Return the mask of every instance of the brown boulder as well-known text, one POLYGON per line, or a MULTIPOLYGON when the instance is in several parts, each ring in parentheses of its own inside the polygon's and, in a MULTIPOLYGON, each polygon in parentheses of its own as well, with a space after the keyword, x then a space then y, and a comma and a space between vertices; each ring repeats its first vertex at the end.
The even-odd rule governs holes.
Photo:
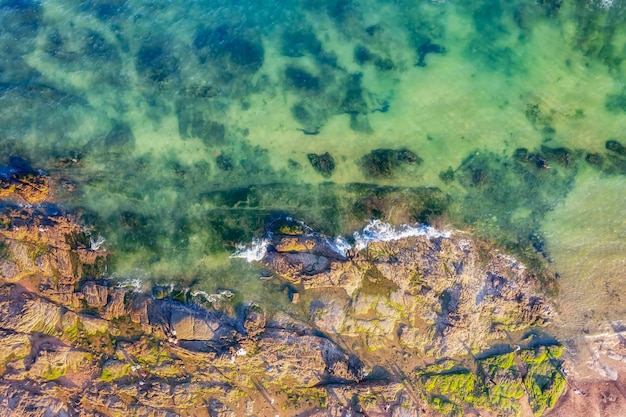
POLYGON ((99 285, 92 281, 87 281, 83 286, 81 290, 85 300, 89 307, 97 308, 104 307, 107 303, 108 294, 108 290, 106 286, 99 285))

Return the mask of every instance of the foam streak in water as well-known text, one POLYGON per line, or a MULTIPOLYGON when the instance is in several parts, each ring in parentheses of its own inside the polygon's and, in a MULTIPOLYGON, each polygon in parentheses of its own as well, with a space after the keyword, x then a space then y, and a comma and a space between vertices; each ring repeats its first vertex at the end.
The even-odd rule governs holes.
POLYGON ((385 242, 403 239, 409 237, 424 236, 430 239, 442 237, 446 238, 450 237, 450 232, 446 231, 439 231, 429 226, 425 225, 412 226, 406 225, 400 225, 397 229, 391 225, 378 220, 373 220, 367 225, 366 225, 361 233, 355 232, 354 236, 355 242, 355 249, 360 250, 366 248, 369 243, 380 241, 385 242))

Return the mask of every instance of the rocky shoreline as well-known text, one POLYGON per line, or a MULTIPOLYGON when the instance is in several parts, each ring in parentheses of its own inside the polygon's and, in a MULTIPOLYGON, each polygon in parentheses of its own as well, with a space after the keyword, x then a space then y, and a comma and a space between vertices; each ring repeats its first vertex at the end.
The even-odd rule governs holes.
MULTIPOLYGON (((155 287, 150 295, 107 279, 108 252, 101 248, 101 241, 71 215, 50 202, 48 177, 23 166, 0 177, 0 416, 333 416, 542 415, 555 406, 565 391, 565 407, 579 400, 572 392, 577 383, 569 378, 563 345, 544 331, 556 313, 544 294, 551 278, 530 270, 514 258, 465 233, 456 232, 449 237, 412 236, 396 240, 369 243, 365 249, 339 253, 329 240, 288 219, 276 225, 261 262, 267 269, 266 279, 281 283, 299 313, 268 309, 236 298, 230 290, 181 302, 175 288, 155 287)), ((597 351, 622 363, 626 357, 618 338, 618 345, 600 344, 597 351)), ((623 407, 623 398, 617 398, 614 407, 623 407)), ((560 416, 558 407, 548 415, 560 416)))

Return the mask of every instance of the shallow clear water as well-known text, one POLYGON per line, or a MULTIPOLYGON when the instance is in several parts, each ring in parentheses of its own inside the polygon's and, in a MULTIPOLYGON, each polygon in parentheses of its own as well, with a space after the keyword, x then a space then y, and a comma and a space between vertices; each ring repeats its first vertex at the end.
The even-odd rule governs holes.
POLYGON ((261 235, 267 223, 281 215, 290 214, 329 234, 350 234, 372 217, 399 223, 445 221, 473 230, 518 252, 550 258, 561 275, 560 304, 578 330, 593 309, 598 322, 624 314, 619 299, 609 295, 625 281, 626 155, 618 147, 605 145, 610 138, 626 146, 626 90, 625 81, 626 5, 623 1, 467 1, 463 2, 362 0, 296 1, 135 1, 115 0, 59 1, 3 0, 0 4, 0 148, 5 156, 17 154, 74 186, 62 188, 57 198, 93 224, 116 259, 111 271, 119 278, 138 276, 149 280, 195 282, 208 288, 245 286, 254 295, 260 287, 257 271, 228 258, 236 243, 261 235), (314 169, 308 154, 331 154, 334 168, 324 175, 314 169))

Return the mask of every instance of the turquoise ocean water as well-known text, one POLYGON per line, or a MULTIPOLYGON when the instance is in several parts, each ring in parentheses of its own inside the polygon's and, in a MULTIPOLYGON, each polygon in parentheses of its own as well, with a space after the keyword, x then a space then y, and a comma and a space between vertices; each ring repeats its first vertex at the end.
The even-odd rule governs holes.
POLYGON ((121 279, 140 277, 147 282, 178 282, 211 291, 228 287, 258 297, 264 288, 254 267, 229 258, 236 244, 260 236, 272 221, 288 214, 329 235, 349 235, 375 217, 394 223, 424 222, 469 229, 521 255, 544 257, 560 272, 561 289, 556 300, 571 331, 625 316, 621 291, 626 278, 626 8, 624 0, 454 1, 364 0, 268 0, 153 1, 107 0, 66 1, 2 0, 0 4, 0 146, 2 162, 17 155, 59 179, 58 201, 94 226, 94 238, 102 236, 114 260, 105 274, 121 279))

